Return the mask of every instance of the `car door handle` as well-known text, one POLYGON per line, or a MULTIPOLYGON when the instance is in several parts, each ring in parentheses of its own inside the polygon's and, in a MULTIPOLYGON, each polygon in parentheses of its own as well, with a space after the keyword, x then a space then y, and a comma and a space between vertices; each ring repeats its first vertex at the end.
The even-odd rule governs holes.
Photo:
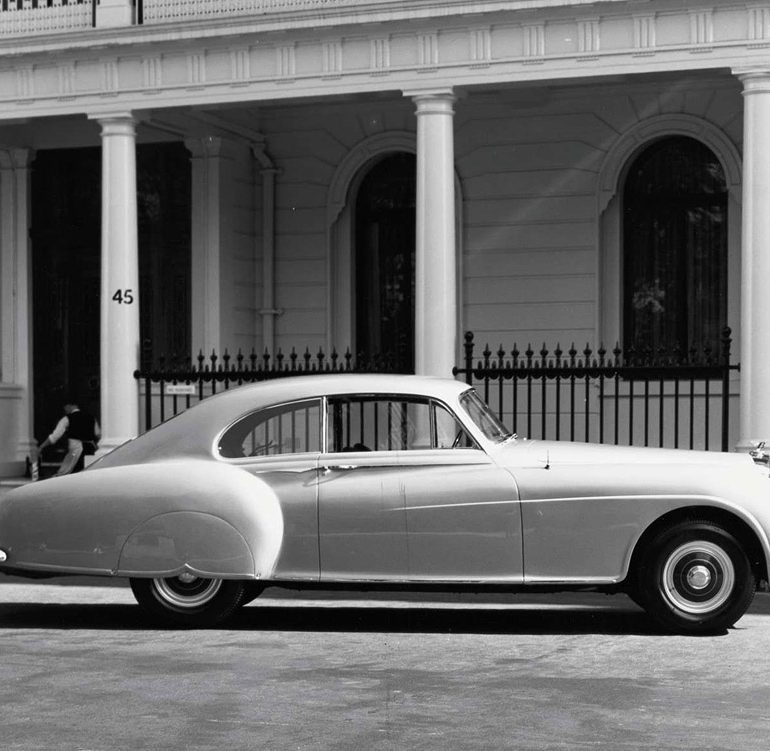
POLYGON ((328 465, 321 468, 324 473, 334 470, 344 471, 356 469, 358 468, 358 465, 346 465, 341 464, 339 465, 328 465))

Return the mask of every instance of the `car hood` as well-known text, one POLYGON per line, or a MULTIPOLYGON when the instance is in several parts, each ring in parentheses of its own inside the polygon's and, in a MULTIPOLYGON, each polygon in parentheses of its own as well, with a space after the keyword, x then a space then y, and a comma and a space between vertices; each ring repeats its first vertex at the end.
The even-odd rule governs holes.
POLYGON ((728 467, 749 466, 754 463, 748 454, 661 448, 635 447, 561 441, 526 440, 510 441, 500 447, 497 459, 502 464, 516 466, 621 465, 662 465, 679 464, 684 466, 701 465, 728 467))

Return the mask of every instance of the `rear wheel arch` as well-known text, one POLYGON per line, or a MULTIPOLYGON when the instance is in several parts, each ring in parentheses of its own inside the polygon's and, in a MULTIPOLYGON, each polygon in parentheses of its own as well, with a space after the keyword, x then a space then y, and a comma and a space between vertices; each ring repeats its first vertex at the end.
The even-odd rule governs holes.
POLYGON ((161 513, 148 519, 133 529, 124 542, 119 555, 117 574, 121 576, 144 575, 164 575, 173 576, 185 566, 203 575, 233 578, 252 577, 256 571, 253 552, 247 540, 230 522, 213 514, 191 510, 178 510, 161 513))
POLYGON ((645 554, 652 542, 665 530, 683 522, 708 521, 720 526, 732 535, 740 544, 748 557, 754 577, 757 582, 768 579, 768 563, 759 537, 749 524, 733 512, 723 508, 707 506, 694 506, 674 510, 657 519, 645 530, 636 543, 631 558, 625 582, 632 587, 645 554))

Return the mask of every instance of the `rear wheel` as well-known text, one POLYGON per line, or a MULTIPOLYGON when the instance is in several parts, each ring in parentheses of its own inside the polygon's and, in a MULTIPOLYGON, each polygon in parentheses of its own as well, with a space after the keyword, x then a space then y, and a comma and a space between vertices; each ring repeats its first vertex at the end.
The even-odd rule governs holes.
POLYGON ((746 611, 754 597, 755 583, 748 557, 734 536, 716 524, 706 521, 682 522, 659 533, 644 556, 639 572, 638 587, 639 602, 662 625, 668 629, 684 633, 697 633, 721 631, 733 625, 746 611))
POLYGON ((246 582, 241 581, 203 578, 187 573, 183 573, 177 576, 151 579, 137 578, 130 579, 130 586, 139 604, 155 618, 166 623, 184 626, 210 626, 222 622, 246 601, 246 582))

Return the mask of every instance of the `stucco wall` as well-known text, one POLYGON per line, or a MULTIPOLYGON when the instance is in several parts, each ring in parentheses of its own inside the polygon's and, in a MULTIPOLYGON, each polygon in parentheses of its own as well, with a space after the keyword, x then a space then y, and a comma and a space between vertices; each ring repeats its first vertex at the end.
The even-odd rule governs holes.
MULTIPOLYGON (((692 116, 718 128, 740 149, 742 122, 742 100, 739 82, 728 75, 705 78, 672 77, 625 86, 620 84, 532 88, 476 94, 457 101, 455 121, 456 169, 462 193, 462 249, 461 328, 475 331, 477 339, 498 346, 556 344, 597 344, 605 332, 601 331, 601 309, 606 297, 619 291, 602 289, 602 253, 617 253, 616 241, 606 240, 602 249, 600 233, 599 176, 608 154, 622 137, 641 122, 667 114, 692 116)), ((266 111, 260 124, 269 152, 280 172, 276 189, 276 306, 284 312, 276 319, 277 344, 284 349, 324 346, 326 339, 330 287, 329 268, 340 248, 330 241, 329 188, 336 172, 356 145, 377 134, 415 132, 413 105, 408 99, 396 98, 380 103, 275 108, 266 111)), ((733 256, 730 277, 738 280, 739 233, 732 232, 733 256)), ((736 326, 738 317, 738 293, 733 284, 729 319, 736 326)))

